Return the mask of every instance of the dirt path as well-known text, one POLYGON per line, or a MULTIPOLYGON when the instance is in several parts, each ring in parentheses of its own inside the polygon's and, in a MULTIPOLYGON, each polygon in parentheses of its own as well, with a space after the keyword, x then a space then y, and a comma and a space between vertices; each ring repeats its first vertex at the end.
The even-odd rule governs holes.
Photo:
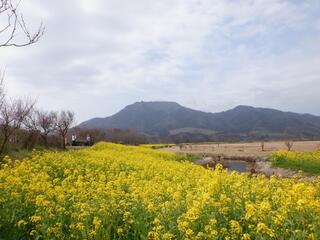
POLYGON ((256 162, 256 171, 257 173, 261 173, 269 177, 275 175, 273 176, 284 177, 291 177, 295 176, 300 175, 298 172, 287 169, 281 168, 276 168, 272 167, 272 163, 270 161, 258 159, 256 162))

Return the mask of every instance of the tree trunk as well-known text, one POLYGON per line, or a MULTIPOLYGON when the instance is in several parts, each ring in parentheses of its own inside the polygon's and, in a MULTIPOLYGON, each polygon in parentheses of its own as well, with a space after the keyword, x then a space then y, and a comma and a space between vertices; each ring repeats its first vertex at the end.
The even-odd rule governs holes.
POLYGON ((3 140, 1 144, 0 151, 0 155, 2 159, 2 156, 5 150, 8 140, 8 137, 5 133, 3 140))
POLYGON ((24 146, 24 148, 27 148, 28 150, 33 149, 33 148, 35 145, 38 139, 38 132, 33 130, 30 130, 29 134, 28 135, 27 139, 25 139, 24 146))
POLYGON ((45 147, 48 148, 47 134, 42 134, 44 135, 40 135, 42 136, 45 147))
POLYGON ((65 149, 66 149, 66 145, 65 140, 66 136, 64 135, 62 135, 62 148, 65 149))

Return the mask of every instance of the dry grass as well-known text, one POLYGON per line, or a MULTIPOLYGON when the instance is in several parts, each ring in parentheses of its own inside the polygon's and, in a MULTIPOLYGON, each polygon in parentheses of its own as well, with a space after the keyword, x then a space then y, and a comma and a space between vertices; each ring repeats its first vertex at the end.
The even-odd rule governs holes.
MULTIPOLYGON (((233 156, 243 156, 264 157, 268 157, 273 153, 279 150, 287 150, 287 148, 284 141, 273 141, 271 142, 264 142, 264 151, 262 151, 261 142, 239 143, 224 143, 216 144, 218 143, 204 144, 192 144, 184 145, 181 149, 177 146, 166 150, 176 152, 199 153, 207 153, 220 155, 233 156)), ((310 152, 319 150, 320 141, 298 141, 293 144, 291 151, 310 152)))

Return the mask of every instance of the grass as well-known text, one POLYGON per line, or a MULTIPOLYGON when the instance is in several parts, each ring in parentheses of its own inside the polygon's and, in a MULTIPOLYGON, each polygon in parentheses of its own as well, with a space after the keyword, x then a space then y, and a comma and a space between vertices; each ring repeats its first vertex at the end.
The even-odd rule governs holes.
POLYGON ((46 151, 67 151, 65 150, 60 148, 56 148, 52 147, 46 148, 45 146, 39 145, 34 146, 34 148, 32 149, 28 149, 17 146, 15 146, 9 145, 5 154, 2 155, 4 156, 8 156, 10 159, 15 160, 27 159, 32 157, 33 152, 38 152, 38 153, 46 151))
POLYGON ((175 144, 161 143, 159 144, 142 144, 138 146, 142 147, 156 149, 162 148, 171 147, 175 146, 175 144))
POLYGON ((176 153, 176 161, 182 162, 186 161, 189 162, 194 162, 202 158, 201 156, 197 154, 181 153, 176 153))
POLYGON ((279 151, 272 154, 271 159, 273 168, 274 167, 278 167, 295 170, 301 170, 305 172, 316 174, 320 174, 320 151, 316 152, 293 152, 283 151, 279 151))

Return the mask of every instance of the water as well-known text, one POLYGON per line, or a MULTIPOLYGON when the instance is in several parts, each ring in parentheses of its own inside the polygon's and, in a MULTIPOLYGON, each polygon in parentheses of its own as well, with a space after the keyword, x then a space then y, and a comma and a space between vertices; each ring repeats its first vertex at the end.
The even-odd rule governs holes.
POLYGON ((254 168, 254 164, 252 162, 248 162, 240 160, 224 160, 222 163, 223 167, 228 169, 230 171, 236 171, 240 173, 246 172, 250 172, 252 168, 253 170, 254 168))

